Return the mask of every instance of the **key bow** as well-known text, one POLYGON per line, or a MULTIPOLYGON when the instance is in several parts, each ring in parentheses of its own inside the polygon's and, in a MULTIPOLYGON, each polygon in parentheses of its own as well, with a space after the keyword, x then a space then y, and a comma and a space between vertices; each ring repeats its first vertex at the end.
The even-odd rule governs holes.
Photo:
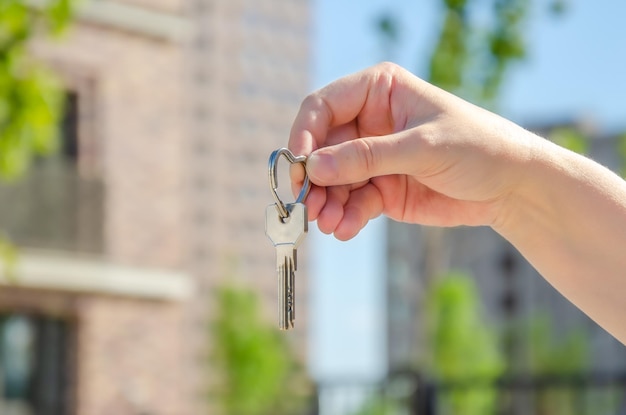
MULTIPOLYGON (((282 219, 287 219, 290 214, 286 206, 277 194, 278 187, 277 172, 278 159, 282 156, 291 164, 301 163, 305 167, 307 157, 303 155, 299 156, 295 156, 288 148, 281 148, 272 152, 269 159, 269 182, 271 191, 276 203, 276 208, 279 214, 282 219)), ((303 203, 307 196, 310 189, 310 182, 305 168, 305 176, 303 186, 295 202, 296 203, 303 203)))

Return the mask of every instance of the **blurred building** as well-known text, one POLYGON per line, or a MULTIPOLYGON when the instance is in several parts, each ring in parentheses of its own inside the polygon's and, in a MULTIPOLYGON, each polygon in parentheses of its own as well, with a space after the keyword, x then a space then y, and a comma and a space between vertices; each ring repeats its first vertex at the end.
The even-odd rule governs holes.
MULTIPOLYGON (((425 346, 423 319, 415 317, 422 315, 426 289, 431 280, 452 270, 466 272, 475 279, 482 301, 487 322, 508 333, 504 351, 509 362, 517 371, 528 371, 530 361, 536 352, 528 328, 519 323, 530 319, 550 317, 554 325, 554 339, 562 340, 571 332, 578 330, 583 332, 590 351, 588 370, 618 374, 626 369, 626 348, 574 306, 541 277, 516 249, 491 229, 463 227, 447 229, 439 229, 389 222, 387 231, 388 245, 388 280, 387 284, 388 306, 388 362, 390 369, 415 367, 419 358, 424 358, 425 346)), ((623 165, 618 148, 619 142, 617 136, 601 136, 592 130, 585 131, 584 126, 582 133, 588 137, 589 156, 617 171, 623 165)), ((548 138, 559 125, 535 129, 541 135, 548 138)), ((580 126, 568 124, 566 128, 574 130, 580 126)))
MULTIPOLYGON (((0 414, 166 414, 177 415, 209 413, 205 398, 212 371, 206 361, 212 286, 228 277, 253 287, 261 294, 268 320, 276 321, 275 251, 264 235, 264 210, 271 201, 267 178, 267 158, 272 150, 286 144, 291 122, 308 86, 309 3, 304 0, 96 0, 83 2, 71 31, 59 42, 36 41, 32 50, 60 75, 68 89, 61 152, 55 157, 39 160, 22 182, 0 187, 0 225, 20 248, 20 258, 11 276, 4 268, 0 284, 0 414)), ((303 345, 306 330, 304 265, 298 273, 298 320, 295 332, 289 334, 298 347, 303 345)), ((35 9, 42 2, 31 0, 35 9)))
MULTIPOLYGON (((190 66, 188 89, 191 125, 186 157, 188 162, 188 217, 189 231, 188 262, 191 274, 201 276, 196 279, 196 294, 191 315, 196 316, 190 331, 196 335, 195 348, 201 350, 206 341, 206 317, 213 289, 217 282, 227 279, 255 288, 260 295, 269 322, 278 326, 276 261, 274 248, 264 233, 266 207, 273 202, 268 181, 268 157, 273 150, 286 146, 292 122, 309 86, 309 0, 192 0, 189 5, 194 34, 189 50, 190 66)), ((305 354, 307 325, 306 266, 307 241, 298 252, 298 271, 296 277, 297 317, 295 330, 280 333, 294 342, 294 351, 305 354)), ((286 177, 281 176, 280 186, 285 199, 293 200, 286 177)), ((283 175, 288 172, 285 164, 279 167, 283 175)))

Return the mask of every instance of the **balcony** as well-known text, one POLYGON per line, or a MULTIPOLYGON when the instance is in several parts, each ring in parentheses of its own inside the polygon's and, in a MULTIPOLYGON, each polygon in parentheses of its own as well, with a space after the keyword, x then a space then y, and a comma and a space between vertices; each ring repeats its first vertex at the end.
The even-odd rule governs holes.
POLYGON ((25 177, 14 183, 0 185, 0 230, 6 233, 13 242, 21 247, 36 248, 94 254, 100 254, 104 252, 103 229, 104 186, 101 179, 80 177, 76 162, 71 158, 61 154, 48 158, 38 160, 25 177))

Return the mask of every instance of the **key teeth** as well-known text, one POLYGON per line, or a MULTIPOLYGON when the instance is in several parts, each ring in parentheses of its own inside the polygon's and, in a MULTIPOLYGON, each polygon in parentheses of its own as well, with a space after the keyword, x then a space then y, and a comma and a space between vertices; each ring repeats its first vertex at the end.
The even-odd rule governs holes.
POLYGON ((279 330, 289 330, 294 328, 295 314, 295 259, 294 257, 295 251, 288 246, 286 246, 287 253, 283 255, 279 252, 277 254, 278 265, 277 269, 279 275, 278 282, 279 302, 278 300, 279 322, 279 330))
POLYGON ((293 321, 285 325, 281 325, 280 328, 281 331, 288 331, 296 327, 293 321))

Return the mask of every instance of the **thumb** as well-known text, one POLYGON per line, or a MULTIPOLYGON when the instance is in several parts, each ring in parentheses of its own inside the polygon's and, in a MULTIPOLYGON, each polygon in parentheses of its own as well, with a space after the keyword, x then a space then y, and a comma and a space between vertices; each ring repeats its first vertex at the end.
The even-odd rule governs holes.
POLYGON ((308 176, 313 183, 320 186, 327 186, 357 183, 373 177, 397 173, 405 173, 411 164, 410 160, 415 154, 411 147, 410 140, 403 132, 385 136, 367 137, 351 140, 335 145, 321 148, 313 152, 307 159, 306 167, 308 176))

